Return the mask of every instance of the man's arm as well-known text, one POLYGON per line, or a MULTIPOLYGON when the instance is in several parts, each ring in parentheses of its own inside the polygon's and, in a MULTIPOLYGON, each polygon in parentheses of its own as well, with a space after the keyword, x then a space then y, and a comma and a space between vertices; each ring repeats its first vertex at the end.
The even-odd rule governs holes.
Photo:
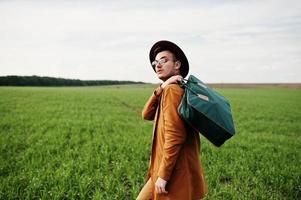
POLYGON ((159 102, 159 98, 162 92, 162 89, 160 85, 159 87, 157 87, 145 105, 143 109, 142 114, 143 119, 148 120, 153 120, 155 116, 156 110, 159 102))

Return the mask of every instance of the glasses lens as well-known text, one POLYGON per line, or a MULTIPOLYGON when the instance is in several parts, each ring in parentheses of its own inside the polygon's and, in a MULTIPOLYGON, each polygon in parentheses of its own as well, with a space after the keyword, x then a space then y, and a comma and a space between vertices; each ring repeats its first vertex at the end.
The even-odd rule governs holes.
POLYGON ((155 69, 156 65, 157 65, 157 61, 153 61, 151 64, 154 69, 155 69))
POLYGON ((160 64, 162 66, 169 60, 166 58, 162 58, 158 61, 154 60, 151 64, 154 69, 155 69, 158 64, 160 64))
POLYGON ((158 61, 158 62, 160 65, 164 65, 168 60, 165 58, 163 58, 158 61))

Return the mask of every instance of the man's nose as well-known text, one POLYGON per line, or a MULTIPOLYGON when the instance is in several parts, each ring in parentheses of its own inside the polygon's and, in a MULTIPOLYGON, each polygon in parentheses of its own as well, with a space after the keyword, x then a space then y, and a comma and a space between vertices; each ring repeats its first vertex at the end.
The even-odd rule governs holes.
POLYGON ((163 66, 159 63, 157 63, 156 68, 161 68, 163 66))

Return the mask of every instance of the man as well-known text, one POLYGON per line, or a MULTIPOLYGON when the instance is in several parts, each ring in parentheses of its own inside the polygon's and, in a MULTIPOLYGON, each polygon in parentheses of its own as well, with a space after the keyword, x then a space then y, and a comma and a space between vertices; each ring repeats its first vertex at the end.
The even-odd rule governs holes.
POLYGON ((159 41, 151 48, 149 56, 152 66, 157 75, 163 82, 153 93, 147 102, 142 112, 143 118, 147 120, 154 120, 153 140, 150 166, 146 183, 137 198, 138 200, 159 199, 182 200, 193 200, 203 198, 207 192, 207 188, 205 183, 204 176, 199 157, 200 151, 200 141, 199 134, 190 127, 179 115, 177 109, 181 101, 184 91, 177 83, 183 79, 188 74, 189 68, 188 61, 183 51, 174 43, 167 41, 159 41))

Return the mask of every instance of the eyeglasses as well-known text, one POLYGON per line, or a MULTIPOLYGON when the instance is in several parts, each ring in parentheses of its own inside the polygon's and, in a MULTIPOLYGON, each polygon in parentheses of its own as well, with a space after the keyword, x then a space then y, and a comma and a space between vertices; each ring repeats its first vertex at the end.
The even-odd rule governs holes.
POLYGON ((157 61, 158 60, 154 60, 151 64, 154 70, 155 70, 155 68, 159 63, 162 67, 166 62, 170 61, 166 58, 162 58, 160 59, 157 61))

